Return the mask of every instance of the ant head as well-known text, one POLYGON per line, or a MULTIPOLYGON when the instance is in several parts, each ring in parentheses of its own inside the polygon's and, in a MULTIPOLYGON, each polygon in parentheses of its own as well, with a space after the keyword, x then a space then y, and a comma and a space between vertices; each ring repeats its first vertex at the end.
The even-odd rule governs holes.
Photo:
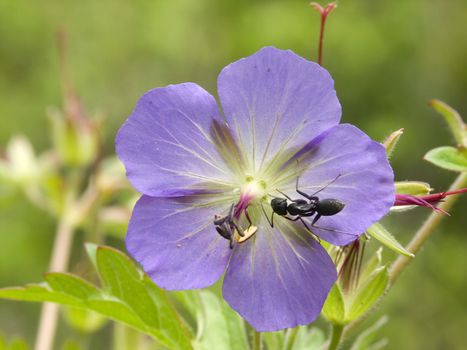
POLYGON ((320 200, 316 206, 316 210, 320 215, 327 216, 331 216, 336 214, 343 210, 346 204, 336 199, 322 199, 324 200, 320 200))
POLYGON ((271 206, 274 212, 278 214, 279 215, 286 215, 287 213, 287 200, 284 198, 276 198, 278 197, 271 199, 271 206))

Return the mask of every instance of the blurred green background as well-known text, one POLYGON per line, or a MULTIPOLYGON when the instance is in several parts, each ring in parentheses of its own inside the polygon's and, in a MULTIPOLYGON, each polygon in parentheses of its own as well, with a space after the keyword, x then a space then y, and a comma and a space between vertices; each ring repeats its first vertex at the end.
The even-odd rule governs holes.
MULTIPOLYGON (((138 97, 150 88, 192 80, 215 94, 217 75, 222 67, 267 45, 290 49, 307 58, 315 60, 320 16, 303 0, 223 0, 116 0, 48 1, 0 0, 0 149, 4 148, 10 136, 21 133, 30 138, 38 153, 50 145, 46 108, 62 104, 55 36, 60 25, 68 31, 70 63, 77 91, 89 112, 100 112, 107 116, 104 128, 104 145, 106 154, 113 154, 113 138, 118 127, 131 111, 138 97)), ((392 161, 397 180, 425 180, 438 191, 445 190, 456 174, 438 169, 421 159, 428 149, 453 143, 443 121, 426 104, 427 100, 436 97, 451 105, 467 118, 467 0, 396 0, 388 1, 360 0, 341 0, 338 8, 329 18, 325 39, 324 66, 332 73, 344 112, 343 121, 355 124, 379 141, 390 132, 404 126, 405 133, 392 161)), ((385 300, 380 311, 390 315, 390 322, 384 327, 383 334, 389 338, 388 349, 464 349, 467 342, 467 218, 467 200, 463 198, 385 300)), ((54 222, 19 196, 0 204, 0 286, 18 285, 42 280, 42 274, 46 271, 54 233, 54 222)), ((21 335, 33 343, 40 305, 0 301, 0 327, 7 335, 21 335)), ((389 226, 403 243, 428 212, 419 208, 417 211, 388 218, 389 226)), ((75 255, 79 255, 83 247, 77 243, 75 255)))

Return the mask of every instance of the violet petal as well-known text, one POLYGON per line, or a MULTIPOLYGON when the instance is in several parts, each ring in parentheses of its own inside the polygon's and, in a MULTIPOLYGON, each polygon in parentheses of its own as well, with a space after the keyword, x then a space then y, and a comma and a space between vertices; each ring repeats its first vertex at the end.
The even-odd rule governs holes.
POLYGON ((341 108, 333 86, 333 81, 328 72, 317 64, 306 60, 289 50, 283 51, 269 46, 248 57, 235 62, 225 67, 218 77, 218 91, 225 116, 231 128, 237 132, 237 138, 241 146, 245 150, 254 169, 258 169, 281 150, 301 146, 325 130, 338 123, 341 115, 341 108))
POLYGON ((222 192, 222 187, 229 185, 231 175, 216 150, 209 135, 212 119, 221 115, 214 97, 197 85, 192 83, 184 83, 151 90, 144 95, 138 102, 132 114, 120 129, 116 138, 116 150, 119 157, 126 167, 128 178, 136 189, 146 195, 172 197, 196 194, 222 192))
POLYGON ((224 271, 231 253, 229 246, 229 241, 221 237, 216 231, 213 222, 215 214, 220 214, 223 209, 228 210, 228 205, 221 205, 214 199, 213 204, 209 206, 208 197, 204 196, 199 196, 176 198, 163 198, 151 197, 143 195, 136 204, 130 221, 126 238, 126 246, 128 251, 142 266, 144 270, 154 281, 160 287, 172 290, 181 290, 199 288, 210 286, 220 278, 224 271))
POLYGON ((302 230, 297 232, 293 230, 290 224, 282 222, 277 229, 266 226, 256 233, 255 237, 235 248, 224 279, 223 295, 227 302, 259 332, 272 331, 311 323, 319 314, 330 289, 337 277, 335 266, 323 247, 313 238, 302 230))
MULTIPOLYGON (((330 198, 337 199, 345 204, 344 210, 332 216, 322 216, 315 225, 325 229, 312 228, 313 232, 321 238, 335 245, 345 245, 355 240, 357 236, 363 233, 369 226, 383 217, 394 203, 395 194, 393 178, 393 172, 387 160, 384 147, 371 139, 359 129, 349 124, 341 124, 325 132, 327 137, 318 137, 319 142, 313 140, 303 148, 307 151, 299 151, 300 157, 292 157, 306 169, 299 177, 299 189, 311 195, 325 186, 330 185, 316 195, 321 199, 330 198)), ((288 186, 279 188, 293 198, 302 198, 295 191, 295 179, 288 186)), ((314 218, 305 219, 309 222, 314 218)), ((288 161, 292 167, 293 162, 288 161)))

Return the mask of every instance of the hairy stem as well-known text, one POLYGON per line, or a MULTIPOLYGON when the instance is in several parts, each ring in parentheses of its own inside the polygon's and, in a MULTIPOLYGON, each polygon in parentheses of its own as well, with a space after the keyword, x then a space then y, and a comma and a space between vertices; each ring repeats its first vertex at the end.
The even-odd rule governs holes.
MULTIPOLYGON (((416 254, 420 249, 424 243, 432 234, 441 221, 446 215, 433 211, 416 233, 411 241, 407 246, 406 249, 412 253, 416 254)), ((413 259, 400 255, 392 265, 390 269, 390 284, 393 285, 401 273, 413 259)), ((467 186, 467 173, 461 173, 452 184, 448 191, 453 191, 467 186)), ((446 198, 438 207, 447 212, 453 205, 459 197, 454 195, 446 198)))
MULTIPOLYGON (((428 218, 417 231, 411 241, 406 247, 409 252, 416 254, 421 248, 426 240, 429 238, 441 221, 446 215, 440 212, 434 211, 428 216, 428 218)), ((413 259, 400 255, 399 256, 392 265, 389 271, 390 275, 389 286, 382 298, 387 295, 388 290, 392 287, 400 275, 413 259)), ((451 185, 448 191, 454 191, 467 186, 467 173, 461 173, 451 185)), ((370 313, 377 309, 373 308, 362 317, 354 321, 345 327, 344 337, 346 337, 355 330, 370 313)), ((458 199, 459 196, 452 196, 446 197, 446 200, 438 205, 441 210, 448 211, 458 199)))
POLYGON ((342 325, 338 325, 334 324, 332 327, 332 332, 331 339, 330 343, 328 347, 328 350, 334 350, 338 349, 338 347, 341 341, 344 327, 342 325))
MULTIPOLYGON (((60 272, 65 271, 68 263, 73 235, 73 226, 69 224, 66 220, 61 220, 57 228, 51 259, 49 266, 49 271, 60 272)), ((58 316, 58 305, 50 303, 45 303, 42 308, 36 342, 35 346, 35 350, 50 350, 53 346, 53 341, 55 334, 58 316)))

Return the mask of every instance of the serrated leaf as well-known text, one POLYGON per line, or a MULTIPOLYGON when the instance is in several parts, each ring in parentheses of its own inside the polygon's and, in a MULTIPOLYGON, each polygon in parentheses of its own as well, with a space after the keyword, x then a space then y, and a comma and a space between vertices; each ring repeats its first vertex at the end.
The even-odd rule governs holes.
POLYGON ((209 291, 201 291, 198 293, 200 306, 198 317, 198 333, 197 338, 194 342, 194 349, 199 350, 223 349, 236 350, 249 350, 244 323, 240 316, 233 311, 224 301, 220 299, 213 293, 209 291))
POLYGON ((467 171, 467 149, 459 149, 452 147, 448 146, 444 146, 429 151, 424 157, 424 159, 441 168, 453 171, 459 172, 463 172, 467 171))
POLYGON ((89 298, 94 295, 100 294, 99 289, 94 286, 86 281, 78 277, 71 274, 65 273, 45 273, 45 279, 52 290, 64 293, 75 297, 79 299, 85 299, 89 298))
POLYGON ((371 236, 390 249, 394 251, 399 254, 409 257, 413 258, 414 254, 406 250, 395 238, 385 227, 378 223, 374 223, 371 227, 367 229, 367 233, 371 236))
POLYGON ((426 195, 430 193, 432 189, 429 184, 425 182, 415 181, 398 181, 400 182, 395 182, 395 186, 396 194, 403 194, 416 195, 414 196, 421 195, 426 195))
POLYGON ((362 315, 373 306, 385 291, 389 282, 389 278, 388 269, 385 267, 377 271, 371 276, 359 287, 351 301, 346 317, 347 322, 350 322, 356 319, 362 315))
POLYGON ((323 307, 322 312, 326 319, 328 319, 331 323, 341 325, 345 324, 345 305, 343 295, 338 284, 336 282, 331 289, 323 307))
POLYGON ((0 289, 0 298, 15 300, 29 301, 38 302, 44 302, 44 301, 57 303, 71 306, 75 306, 79 307, 83 305, 82 301, 72 296, 63 293, 52 291, 47 285, 29 284, 24 287, 18 287, 4 288, 0 289))
POLYGON ((383 316, 375 323, 370 327, 359 334, 359 335, 353 344, 350 350, 367 350, 374 349, 374 345, 371 344, 375 340, 377 333, 388 320, 388 316, 383 316))
POLYGON ((434 99, 434 100, 429 101, 429 105, 442 115, 446 121, 458 145, 462 146, 467 149, 467 133, 466 126, 458 112, 451 107, 445 103, 439 100, 434 99))
POLYGON ((181 345, 185 348, 190 348, 189 337, 189 333, 183 326, 178 315, 170 304, 168 299, 164 292, 155 286, 153 282, 139 271, 128 257, 115 249, 108 247, 98 247, 96 257, 99 275, 106 290, 129 305, 135 312, 149 327, 160 330, 166 337, 165 341, 172 343, 181 345))
POLYGON ((82 309, 93 311, 112 319, 123 323, 151 336, 163 347, 179 350, 192 349, 190 335, 183 323, 163 291, 158 288, 147 276, 142 274, 127 256, 113 248, 101 247, 96 249, 90 245, 87 250, 96 255, 95 260, 105 289, 104 291, 74 275, 62 273, 53 273, 45 275, 48 283, 0 289, 0 298, 29 301, 44 302, 53 302, 82 309))

